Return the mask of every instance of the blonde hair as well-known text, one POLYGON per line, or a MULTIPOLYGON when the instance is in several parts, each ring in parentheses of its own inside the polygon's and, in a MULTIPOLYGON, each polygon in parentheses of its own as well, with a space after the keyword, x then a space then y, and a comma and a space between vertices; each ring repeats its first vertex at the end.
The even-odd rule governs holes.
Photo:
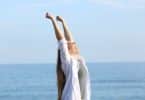
POLYGON ((72 55, 79 55, 79 50, 75 42, 67 42, 68 48, 69 53, 72 55))

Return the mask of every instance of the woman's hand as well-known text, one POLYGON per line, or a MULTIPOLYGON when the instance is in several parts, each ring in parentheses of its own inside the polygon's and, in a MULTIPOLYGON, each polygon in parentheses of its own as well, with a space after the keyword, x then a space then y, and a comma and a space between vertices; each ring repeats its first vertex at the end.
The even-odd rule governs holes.
POLYGON ((54 19, 53 15, 51 15, 51 14, 47 12, 45 15, 46 18, 49 19, 54 19))
POLYGON ((64 20, 61 16, 57 16, 56 19, 61 22, 65 21, 64 20))

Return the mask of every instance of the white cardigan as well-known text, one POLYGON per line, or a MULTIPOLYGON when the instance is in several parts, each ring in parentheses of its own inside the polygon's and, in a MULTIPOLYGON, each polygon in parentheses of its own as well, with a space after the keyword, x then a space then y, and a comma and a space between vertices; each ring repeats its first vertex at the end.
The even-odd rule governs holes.
POLYGON ((62 95, 62 100, 90 100, 90 81, 87 67, 85 63, 85 61, 81 56, 80 59, 75 59, 70 56, 67 46, 67 41, 64 39, 58 41, 58 49, 60 50, 60 54, 62 65, 62 69, 65 75, 66 79, 66 81, 62 95))

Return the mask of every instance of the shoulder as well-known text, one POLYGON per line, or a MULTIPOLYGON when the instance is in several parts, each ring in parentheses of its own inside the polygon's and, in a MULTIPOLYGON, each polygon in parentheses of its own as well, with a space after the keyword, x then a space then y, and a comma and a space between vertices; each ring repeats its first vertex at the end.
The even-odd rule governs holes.
POLYGON ((58 40, 58 44, 60 45, 63 44, 67 44, 67 41, 64 39, 60 39, 62 40, 58 40))

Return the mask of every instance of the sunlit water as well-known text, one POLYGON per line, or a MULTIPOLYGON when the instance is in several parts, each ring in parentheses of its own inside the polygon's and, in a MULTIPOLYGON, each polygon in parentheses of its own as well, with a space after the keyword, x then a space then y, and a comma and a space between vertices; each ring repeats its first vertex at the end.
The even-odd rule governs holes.
MULTIPOLYGON (((92 99, 90 100, 145 100, 145 63, 93 63, 91 64, 87 64, 89 69, 91 81, 92 95, 92 99)), ((56 77, 55 68, 55 64, 16 64, 10 65, 0 65, 0 100, 56 100, 57 98, 56 77)))

